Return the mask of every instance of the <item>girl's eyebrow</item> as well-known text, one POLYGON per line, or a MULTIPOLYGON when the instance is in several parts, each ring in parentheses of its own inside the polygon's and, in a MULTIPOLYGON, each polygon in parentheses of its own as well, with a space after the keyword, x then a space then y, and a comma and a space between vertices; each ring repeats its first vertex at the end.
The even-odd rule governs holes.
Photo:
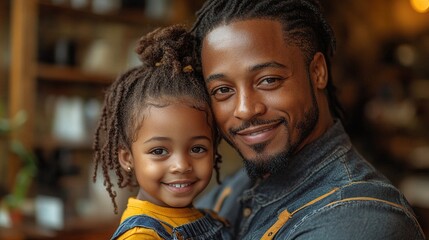
POLYGON ((192 137, 192 140, 197 140, 201 139, 209 141, 211 141, 213 140, 209 137, 202 135, 200 136, 198 136, 192 137))
POLYGON ((171 139, 167 137, 153 137, 149 139, 144 142, 145 143, 156 141, 171 141, 171 139))
MULTIPOLYGON (((158 136, 159 137, 153 137, 145 141, 144 143, 147 143, 155 141, 172 141, 172 139, 171 138, 158 136)), ((190 139, 195 140, 203 139, 208 141, 212 141, 211 138, 203 135, 199 136, 195 136, 190 139)))

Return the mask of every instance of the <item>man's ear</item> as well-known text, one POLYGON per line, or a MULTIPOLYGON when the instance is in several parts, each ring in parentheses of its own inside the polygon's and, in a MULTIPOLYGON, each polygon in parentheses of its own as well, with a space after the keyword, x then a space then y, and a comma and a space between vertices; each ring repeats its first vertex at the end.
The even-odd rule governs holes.
POLYGON ((317 52, 313 57, 313 59, 310 64, 310 75, 313 85, 316 89, 325 89, 327 85, 328 79, 328 72, 326 63, 324 55, 320 52, 317 52))
POLYGON ((119 147, 118 152, 118 156, 119 162, 121 166, 125 171, 130 172, 133 167, 133 157, 131 151, 124 147, 119 147))

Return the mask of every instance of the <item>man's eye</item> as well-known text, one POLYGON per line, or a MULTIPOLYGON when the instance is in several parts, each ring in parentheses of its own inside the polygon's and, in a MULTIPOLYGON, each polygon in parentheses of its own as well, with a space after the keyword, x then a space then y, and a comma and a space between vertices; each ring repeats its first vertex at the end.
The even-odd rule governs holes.
POLYGON ((151 154, 156 155, 164 155, 169 153, 164 149, 160 148, 156 148, 158 149, 152 149, 154 150, 150 151, 151 154))
POLYGON ((265 78, 259 83, 264 84, 272 84, 277 82, 281 79, 277 78, 269 77, 270 78, 265 78))
POLYGON ((212 97, 218 101, 226 100, 229 96, 233 95, 234 91, 232 88, 228 87, 218 87, 211 91, 211 93, 212 97))
POLYGON ((202 153, 207 151, 206 148, 198 146, 196 147, 192 147, 191 152, 194 153, 202 153))
POLYGON ((260 80, 262 81, 259 81, 258 86, 261 89, 269 90, 274 89, 282 85, 284 78, 276 77, 267 77, 260 80))
POLYGON ((226 87, 220 87, 218 88, 213 91, 213 95, 216 94, 224 94, 228 93, 232 91, 230 88, 226 87))

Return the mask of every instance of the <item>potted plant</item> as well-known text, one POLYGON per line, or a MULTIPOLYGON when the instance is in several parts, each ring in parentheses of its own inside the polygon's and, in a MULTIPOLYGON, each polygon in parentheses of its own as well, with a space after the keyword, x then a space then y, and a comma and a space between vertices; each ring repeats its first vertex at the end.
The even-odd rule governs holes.
POLYGON ((8 139, 8 136, 14 131, 24 124, 26 120, 26 115, 24 111, 20 111, 12 119, 0 118, 0 139, 7 143, 5 148, 8 150, 6 156, 10 154, 15 154, 21 162, 21 166, 16 176, 14 184, 10 192, 9 192, 0 200, 0 211, 8 215, 9 219, 5 220, 7 226, 9 220, 9 224, 21 216, 20 211, 32 182, 37 172, 36 159, 35 155, 30 151, 25 148, 21 142, 15 139, 8 139))

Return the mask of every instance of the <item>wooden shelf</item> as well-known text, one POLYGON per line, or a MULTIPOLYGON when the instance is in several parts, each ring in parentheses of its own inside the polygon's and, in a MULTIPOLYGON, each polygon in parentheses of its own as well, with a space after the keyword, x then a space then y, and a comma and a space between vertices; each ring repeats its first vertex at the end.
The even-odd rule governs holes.
POLYGON ((41 227, 34 222, 25 222, 11 228, 0 227, 0 239, 10 240, 39 239, 39 240, 46 239, 60 239, 64 240, 73 239, 109 239, 114 232, 119 224, 119 216, 112 219, 89 219, 80 217, 82 218, 76 218, 66 219, 65 228, 61 230, 54 230, 41 227))
POLYGON ((50 14, 55 14, 68 15, 74 18, 78 18, 81 17, 103 22, 109 21, 111 22, 128 24, 140 26, 159 26, 171 24, 166 19, 162 19, 156 20, 150 19, 145 16, 143 8, 135 9, 122 9, 115 11, 103 13, 97 13, 91 10, 90 6, 82 8, 74 8, 67 4, 54 4, 49 1, 45 0, 38 0, 41 16, 45 13, 50 14))
POLYGON ((92 146, 93 142, 92 141, 92 137, 81 141, 79 142, 75 142, 59 140, 55 139, 51 137, 41 136, 39 141, 35 144, 34 148, 45 149, 49 149, 49 150, 61 148, 72 150, 85 151, 93 151, 92 146))
POLYGON ((114 81, 116 76, 105 74, 87 72, 75 67, 61 66, 57 65, 43 64, 38 64, 37 69, 37 77, 42 80, 45 80, 63 82, 90 83, 106 85, 110 84, 114 81))

